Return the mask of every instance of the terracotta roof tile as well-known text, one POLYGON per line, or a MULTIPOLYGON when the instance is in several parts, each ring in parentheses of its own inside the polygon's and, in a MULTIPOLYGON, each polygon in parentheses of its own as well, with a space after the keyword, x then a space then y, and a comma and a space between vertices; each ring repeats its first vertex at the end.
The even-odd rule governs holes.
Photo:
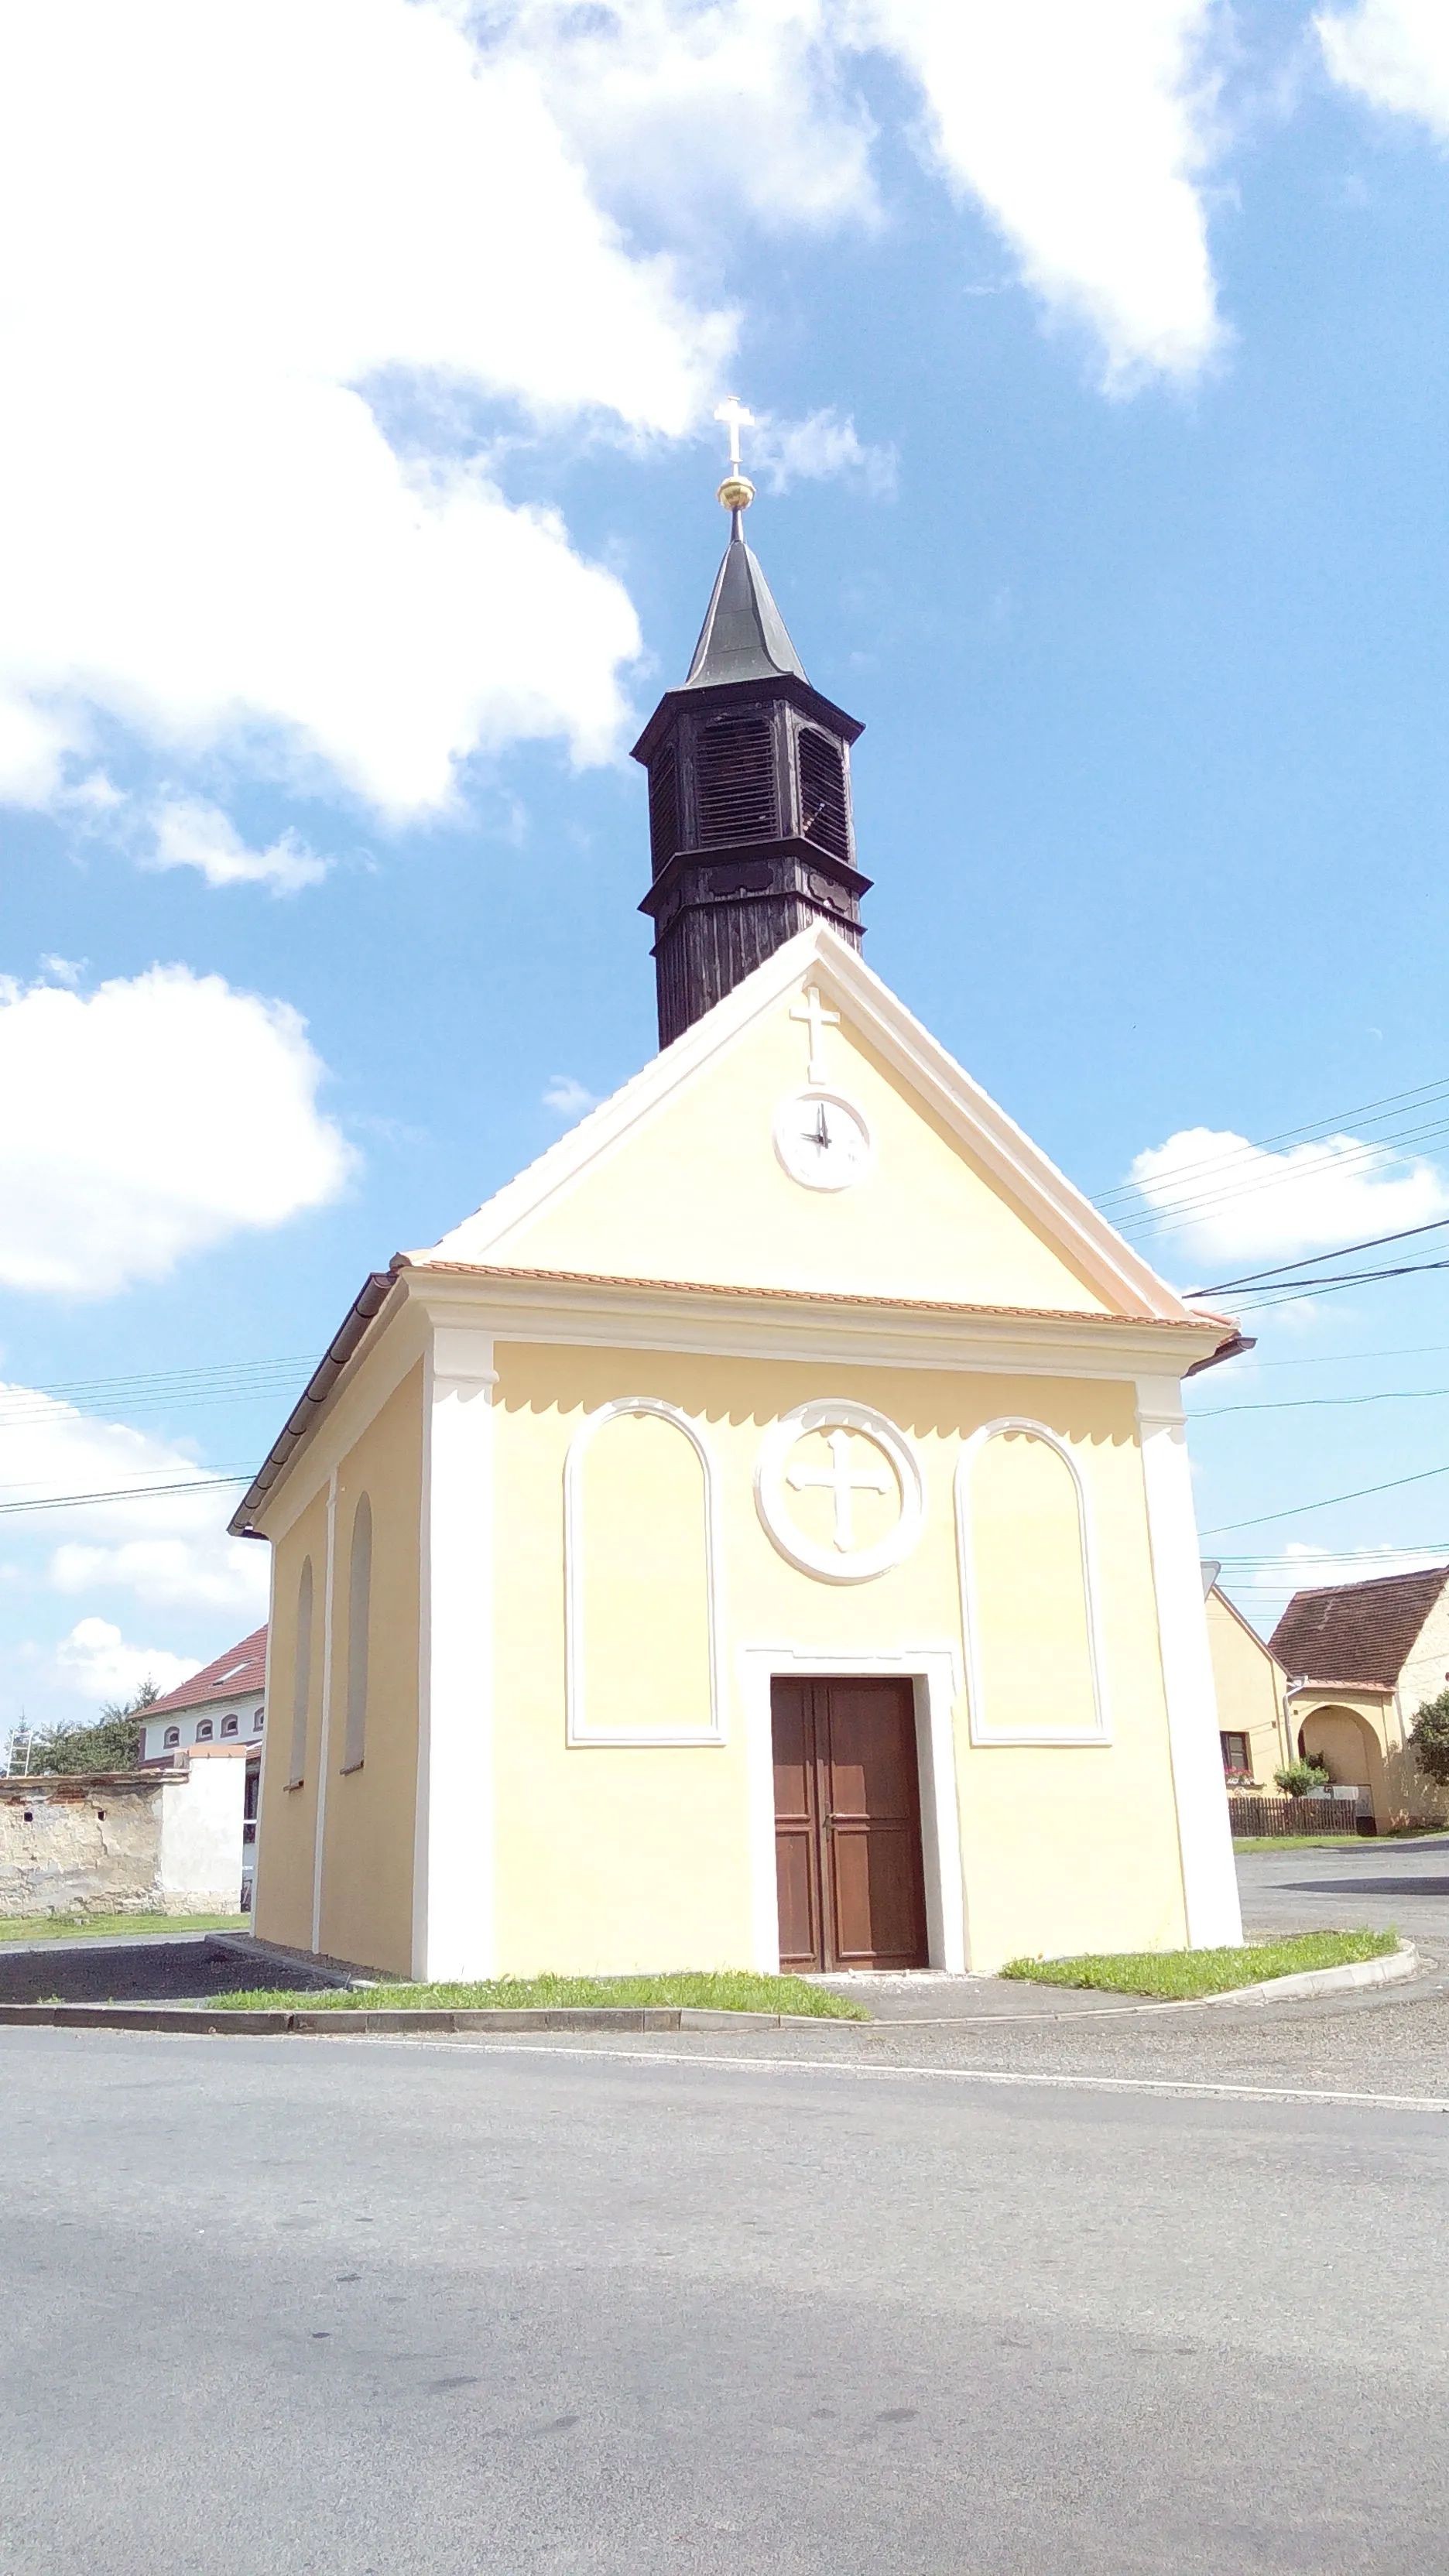
POLYGON ((162 1715, 182 1711, 225 1697, 245 1695, 264 1687, 267 1631, 266 1623, 167 1695, 152 1703, 145 1713, 147 1722, 162 1715))
POLYGON ((1393 1689, 1426 1618, 1449 1579, 1449 1566, 1297 1593, 1286 1607, 1270 1640, 1270 1650, 1293 1679, 1300 1676, 1393 1689))

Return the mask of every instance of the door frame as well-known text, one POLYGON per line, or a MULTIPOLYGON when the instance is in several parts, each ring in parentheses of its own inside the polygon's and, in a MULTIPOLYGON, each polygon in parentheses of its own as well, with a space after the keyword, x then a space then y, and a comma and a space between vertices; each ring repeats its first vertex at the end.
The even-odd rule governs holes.
POLYGON ((771 1684, 775 1679, 906 1678, 913 1685, 929 1967, 963 1974, 968 1960, 967 1916, 962 1868, 953 1708, 964 1687, 958 1655, 949 1647, 905 1649, 897 1653, 821 1652, 763 1643, 738 1650, 749 1778, 753 1942, 757 1970, 779 1972, 779 1926, 776 1854, 771 1684))

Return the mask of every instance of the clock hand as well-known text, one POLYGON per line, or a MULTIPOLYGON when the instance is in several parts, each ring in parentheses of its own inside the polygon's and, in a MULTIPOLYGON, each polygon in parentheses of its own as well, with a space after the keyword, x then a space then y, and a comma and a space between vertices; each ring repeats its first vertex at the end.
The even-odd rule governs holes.
POLYGON ((809 1134, 809 1140, 822 1150, 828 1149, 832 1141, 830 1135, 826 1118, 825 1104, 822 1102, 817 1105, 817 1115, 815 1129, 809 1134))

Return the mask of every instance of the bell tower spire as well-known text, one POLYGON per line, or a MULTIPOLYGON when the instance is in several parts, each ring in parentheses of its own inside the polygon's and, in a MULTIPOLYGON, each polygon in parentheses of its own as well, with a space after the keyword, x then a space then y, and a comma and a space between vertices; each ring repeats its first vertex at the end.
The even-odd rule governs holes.
POLYGON ((796 932, 823 916, 858 946, 863 936, 858 905, 870 882, 856 869, 848 755, 863 726, 811 687, 757 559, 743 537, 743 514, 755 496, 740 459, 740 432, 752 416, 733 395, 715 413, 729 428, 731 461, 716 497, 731 514, 731 532, 686 681, 665 694, 632 753, 648 771, 652 884, 640 907, 654 922, 660 1045, 670 1043, 796 932))

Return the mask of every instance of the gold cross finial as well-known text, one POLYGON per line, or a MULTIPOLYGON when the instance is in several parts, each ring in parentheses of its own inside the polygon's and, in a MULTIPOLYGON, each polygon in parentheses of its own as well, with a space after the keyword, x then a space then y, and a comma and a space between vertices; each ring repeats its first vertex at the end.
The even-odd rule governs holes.
POLYGON ((733 393, 716 407, 715 418, 728 425, 730 446, 730 471, 719 486, 717 496, 722 506, 730 509, 738 530, 739 515, 754 498, 754 486, 742 472, 740 453, 740 429, 742 425, 753 425, 753 416, 733 393))

